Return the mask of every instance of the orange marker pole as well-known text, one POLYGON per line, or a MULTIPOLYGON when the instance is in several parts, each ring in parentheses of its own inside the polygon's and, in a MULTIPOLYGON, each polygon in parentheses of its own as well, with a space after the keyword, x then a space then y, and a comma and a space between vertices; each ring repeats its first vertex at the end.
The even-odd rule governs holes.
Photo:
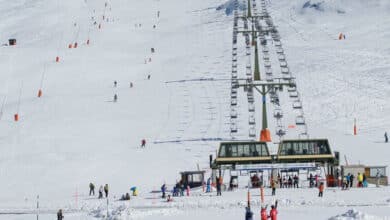
POLYGON ((265 187, 261 186, 260 191, 261 199, 261 203, 264 204, 264 188, 265 187))
POLYGON ((356 117, 354 120, 354 135, 357 135, 357 130, 356 121, 356 117))

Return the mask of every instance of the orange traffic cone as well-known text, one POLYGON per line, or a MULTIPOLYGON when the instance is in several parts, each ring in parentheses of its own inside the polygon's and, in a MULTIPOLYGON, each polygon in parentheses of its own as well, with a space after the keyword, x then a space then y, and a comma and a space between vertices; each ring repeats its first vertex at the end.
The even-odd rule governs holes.
POLYGON ((265 142, 271 142, 271 138, 270 131, 267 129, 263 129, 262 131, 261 129, 260 137, 260 141, 265 142))
POLYGON ((38 93, 38 97, 39 99, 42 95, 42 91, 43 90, 39 89, 38 93))
POLYGON ((18 122, 17 121, 19 120, 19 116, 17 112, 15 115, 14 113, 14 121, 18 122))
POLYGON ((57 56, 55 60, 57 62, 59 62, 59 56, 57 56))

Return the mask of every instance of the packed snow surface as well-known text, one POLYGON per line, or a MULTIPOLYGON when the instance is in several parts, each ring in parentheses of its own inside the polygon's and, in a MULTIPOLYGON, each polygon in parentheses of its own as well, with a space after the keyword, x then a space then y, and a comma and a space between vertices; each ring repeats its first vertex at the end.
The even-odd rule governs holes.
MULTIPOLYGON (((88 184, 92 181, 98 187, 107 183, 110 187, 109 212, 110 219, 242 219, 247 190, 242 186, 237 192, 227 192, 221 197, 210 196, 199 191, 187 198, 175 198, 173 203, 168 204, 150 191, 159 189, 164 182, 172 186, 178 178, 178 173, 185 170, 208 169, 209 155, 215 154, 220 140, 230 140, 229 127, 232 26, 232 16, 226 16, 225 12, 230 3, 224 0, 111 0, 20 0, 8 1, 2 0, 0 8, 0 101, 0 219, 21 220, 35 218, 37 195, 39 199, 41 219, 52 219, 59 208, 64 208, 66 219, 94 219, 106 216, 107 208, 106 201, 87 196, 88 184), (139 190, 139 196, 126 203, 115 200, 135 185, 139 190), (16 38, 16 46, 5 46, 10 38, 16 38), (140 148, 142 138, 146 140, 146 148, 140 148), (112 100, 115 94, 119 97, 116 103, 112 100), (19 121, 14 121, 14 114, 19 115, 19 121), (37 98, 39 88, 43 97, 37 98), (215 10, 219 5, 226 10, 215 10)), ((267 7, 279 31, 289 66, 296 80, 304 106, 306 120, 311 138, 328 138, 334 151, 340 151, 343 164, 345 156, 350 164, 390 165, 390 145, 385 143, 383 135, 390 125, 390 48, 390 2, 385 0, 363 0, 321 1, 321 11, 303 7, 307 0, 267 1, 267 7), (357 122, 358 135, 352 136, 354 118, 357 122), (346 36, 346 40, 337 40, 340 32, 346 36)), ((390 219, 390 193, 388 187, 346 190, 327 189, 323 200, 316 197, 317 189, 279 190, 276 197, 280 202, 279 219, 390 219)), ((246 94, 239 90, 239 121, 236 139, 248 140, 248 126, 246 94)), ((294 122, 294 113, 287 99, 282 101, 286 127, 294 122)), ((253 190, 253 209, 257 219, 260 205, 258 191, 253 190)), ((261 129, 261 104, 256 102, 256 129, 261 129)), ((269 124, 275 142, 273 112, 269 111, 269 124)), ((288 128, 286 138, 297 138, 294 128, 288 128)), ((269 206, 274 199, 268 194, 265 201, 269 206)), ((246 60, 240 58, 241 66, 245 66, 246 60)), ((276 152, 276 147, 270 143, 271 151, 276 152)), ((244 45, 244 39, 241 35, 239 42, 244 45)), ((240 47, 239 54, 246 53, 240 47)))

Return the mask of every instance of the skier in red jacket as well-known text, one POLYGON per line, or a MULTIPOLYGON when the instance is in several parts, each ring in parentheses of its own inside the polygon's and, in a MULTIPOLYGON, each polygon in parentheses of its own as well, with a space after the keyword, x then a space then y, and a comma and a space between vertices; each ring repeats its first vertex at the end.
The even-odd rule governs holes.
POLYGON ((261 220, 267 220, 268 218, 267 214, 266 207, 262 207, 261 210, 260 214, 261 218, 261 220))
POLYGON ((275 206, 273 204, 271 207, 269 218, 271 218, 271 220, 277 220, 277 213, 278 213, 275 206))

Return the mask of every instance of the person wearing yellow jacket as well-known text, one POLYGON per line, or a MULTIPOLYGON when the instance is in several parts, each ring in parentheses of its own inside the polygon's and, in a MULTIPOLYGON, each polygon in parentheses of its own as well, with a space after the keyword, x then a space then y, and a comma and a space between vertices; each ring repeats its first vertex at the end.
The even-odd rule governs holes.
POLYGON ((358 187, 362 187, 363 185, 363 174, 359 173, 358 174, 357 178, 358 180, 358 187))

